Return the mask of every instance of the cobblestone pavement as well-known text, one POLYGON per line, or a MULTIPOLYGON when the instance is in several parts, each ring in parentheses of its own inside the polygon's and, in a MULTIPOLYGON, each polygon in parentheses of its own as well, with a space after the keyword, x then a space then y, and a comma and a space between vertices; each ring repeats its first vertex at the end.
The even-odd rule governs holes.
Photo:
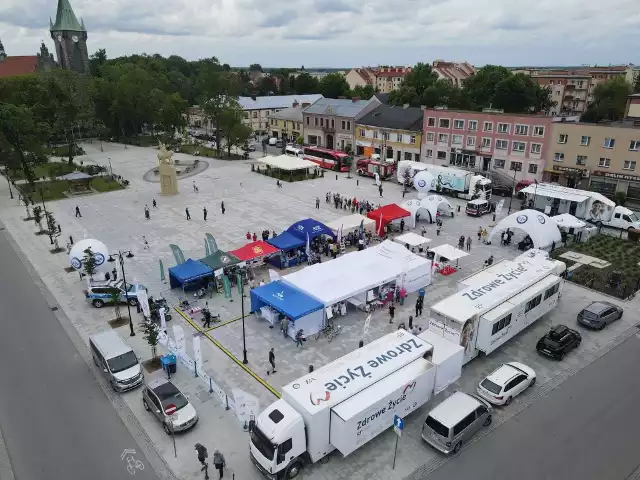
MULTIPOLYGON (((308 216, 326 222, 347 214, 324 203, 324 194, 329 191, 382 203, 402 202, 401 186, 385 182, 383 199, 370 180, 326 173, 324 178, 277 187, 272 179, 250 172, 250 164, 243 161, 227 162, 208 159, 210 166, 203 172, 180 182, 181 194, 166 198, 157 193, 158 185, 144 181, 141 176, 156 164, 154 149, 105 144, 104 153, 95 145, 82 145, 89 154, 81 158, 86 163, 107 164, 110 157, 114 172, 127 178, 132 184, 124 191, 57 201, 48 205, 63 228, 63 238, 72 235, 76 241, 86 235, 103 241, 111 250, 132 249, 136 256, 126 262, 127 276, 147 285, 152 296, 163 292, 172 302, 180 298, 160 281, 158 259, 163 261, 166 269, 174 264, 168 243, 180 245, 186 256, 196 259, 204 257, 204 234, 210 232, 224 251, 245 245, 245 233, 267 229, 281 232, 291 224, 308 216), (151 205, 154 197, 158 204, 148 221, 144 219, 144 205, 151 205), (192 221, 185 220, 184 207, 190 208, 192 221), (148 238, 150 249, 143 249, 142 234, 148 238), (201 209, 206 206, 210 217, 204 222, 201 209), (73 211, 78 204, 83 216, 76 218, 73 211), (315 209, 315 197, 321 197, 321 209, 315 209), (220 202, 225 201, 226 214, 220 212, 220 202), (192 182, 196 182, 200 193, 193 192, 192 182)), ((436 467, 441 457, 420 441, 420 429, 427 410, 456 388, 471 392, 480 378, 504 361, 517 360, 532 366, 538 374, 538 386, 495 414, 498 425, 559 376, 583 367, 638 321, 638 308, 626 307, 624 319, 599 332, 585 332, 581 348, 558 363, 536 355, 534 342, 554 323, 574 324, 579 308, 602 295, 566 283, 559 307, 489 357, 480 357, 465 367, 461 380, 409 417, 399 448, 396 470, 391 469, 394 434, 389 430, 343 460, 334 454, 329 462, 309 469, 303 478, 395 479, 436 467)), ((122 396, 177 476, 187 479, 200 477, 193 450, 195 441, 224 451, 231 471, 240 479, 258 478, 258 474, 247 459, 247 437, 238 421, 193 373, 180 366, 174 379, 199 410, 201 421, 194 430, 177 436, 177 459, 170 439, 143 409, 137 391, 122 396)), ((276 389, 307 372, 309 364, 319 367, 356 348, 362 335, 363 313, 351 313, 338 320, 344 331, 332 342, 310 338, 301 349, 252 315, 246 315, 245 323, 249 368, 276 389), (267 351, 275 347, 277 374, 266 377, 267 351)), ((65 273, 66 254, 49 255, 47 238, 34 236, 35 225, 22 221, 25 209, 9 199, 4 185, 0 199, 2 221, 86 342, 89 335, 105 329, 114 312, 108 308, 98 310, 89 306, 82 296, 83 283, 75 273, 65 273)), ((492 254, 497 260, 516 257, 515 248, 477 244, 477 228, 491 226, 491 217, 469 218, 463 214, 445 219, 441 236, 437 236, 433 225, 426 225, 432 247, 446 243, 456 245, 459 235, 473 236, 472 255, 460 260, 460 271, 448 277, 437 276, 427 290, 424 315, 414 322, 427 324, 428 306, 456 291, 457 280, 481 268, 485 259, 492 254)), ((264 407, 276 398, 210 341, 202 340, 204 370, 229 394, 234 386, 256 395, 264 407)), ((241 302, 235 290, 232 302, 217 294, 207 300, 213 312, 220 314, 224 324, 207 332, 237 358, 242 358, 241 302)), ((405 305, 397 308, 395 325, 389 325, 387 311, 375 312, 365 342, 389 332, 410 315, 416 295, 409 295, 405 305)), ((127 337, 127 327, 120 327, 121 333, 143 359, 150 357, 150 349, 141 336, 127 337)), ((183 326, 189 340, 195 328, 176 314, 171 323, 183 326)), ((455 207, 463 202, 451 200, 455 207)))

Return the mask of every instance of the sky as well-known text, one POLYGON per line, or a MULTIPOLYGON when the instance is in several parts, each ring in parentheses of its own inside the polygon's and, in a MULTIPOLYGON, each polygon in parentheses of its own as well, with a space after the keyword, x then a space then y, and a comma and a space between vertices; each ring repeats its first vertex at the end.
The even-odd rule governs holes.
MULTIPOLYGON (((256 62, 265 67, 317 68, 324 67, 341 68, 368 65, 408 65, 436 60, 465 61, 476 65, 497 64, 508 66, 543 65, 619 64, 640 63, 640 9, 636 0, 536 0, 532 2, 508 0, 254 0, 70 0, 78 18, 83 17, 88 33, 88 47, 90 54, 103 47, 109 58, 132 54, 178 55, 190 60, 215 56, 223 63, 242 67, 256 62)), ((0 0, 0 37, 8 55, 32 55, 38 52, 41 39, 54 52, 48 29, 50 16, 55 20, 57 0, 0 0)))

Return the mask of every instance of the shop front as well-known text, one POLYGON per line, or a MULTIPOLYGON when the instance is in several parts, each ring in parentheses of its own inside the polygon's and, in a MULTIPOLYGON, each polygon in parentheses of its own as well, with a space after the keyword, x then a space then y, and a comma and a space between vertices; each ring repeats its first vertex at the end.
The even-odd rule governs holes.
POLYGON ((640 175, 636 175, 598 170, 592 172, 589 189, 601 193, 609 198, 614 198, 616 191, 621 191, 626 193, 626 202, 625 206, 633 206, 640 207, 640 175))
POLYGON ((569 167, 558 165, 554 165, 550 168, 544 169, 543 176, 543 183, 554 183, 571 188, 582 189, 586 187, 590 174, 589 168, 569 167))
POLYGON ((476 151, 454 148, 452 148, 450 152, 449 161, 450 165, 465 169, 475 169, 481 166, 476 164, 476 151))

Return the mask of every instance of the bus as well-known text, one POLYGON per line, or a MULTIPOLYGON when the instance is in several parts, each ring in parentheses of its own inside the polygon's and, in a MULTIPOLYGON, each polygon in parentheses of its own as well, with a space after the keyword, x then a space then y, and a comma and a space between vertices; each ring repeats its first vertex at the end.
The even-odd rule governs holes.
POLYGON ((343 152, 315 146, 305 146, 303 150, 304 152, 304 159, 311 161, 317 164, 322 168, 332 170, 343 172, 348 172, 351 167, 353 159, 351 156, 343 152))

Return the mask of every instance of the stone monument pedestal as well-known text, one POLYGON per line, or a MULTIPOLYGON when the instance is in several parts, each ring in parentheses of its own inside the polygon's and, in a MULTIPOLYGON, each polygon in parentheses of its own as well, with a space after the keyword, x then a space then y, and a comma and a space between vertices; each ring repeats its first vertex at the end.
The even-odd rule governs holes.
POLYGON ((161 195, 174 195, 179 193, 178 188, 177 176, 175 168, 171 165, 165 164, 161 164, 159 167, 160 183, 161 195))

